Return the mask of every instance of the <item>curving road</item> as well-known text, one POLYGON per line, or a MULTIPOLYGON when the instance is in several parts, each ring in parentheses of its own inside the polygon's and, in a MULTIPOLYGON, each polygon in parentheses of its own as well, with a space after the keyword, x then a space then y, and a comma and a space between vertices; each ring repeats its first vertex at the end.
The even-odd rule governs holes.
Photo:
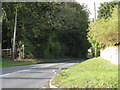
POLYGON ((81 61, 76 60, 74 61, 70 61, 57 63, 53 63, 39 64, 30 65, 20 66, 13 67, 3 68, 2 70, 2 74, 0 75, 0 79, 2 79, 2 88, 43 88, 46 83, 54 76, 54 71, 60 72, 61 70, 66 69, 72 66, 81 62, 81 61))

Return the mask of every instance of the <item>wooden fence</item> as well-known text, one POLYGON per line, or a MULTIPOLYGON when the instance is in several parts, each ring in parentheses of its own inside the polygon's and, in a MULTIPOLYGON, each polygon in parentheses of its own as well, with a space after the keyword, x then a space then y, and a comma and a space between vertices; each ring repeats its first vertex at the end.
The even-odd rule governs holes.
POLYGON ((2 57, 7 57, 11 58, 12 56, 12 49, 2 49, 2 57))

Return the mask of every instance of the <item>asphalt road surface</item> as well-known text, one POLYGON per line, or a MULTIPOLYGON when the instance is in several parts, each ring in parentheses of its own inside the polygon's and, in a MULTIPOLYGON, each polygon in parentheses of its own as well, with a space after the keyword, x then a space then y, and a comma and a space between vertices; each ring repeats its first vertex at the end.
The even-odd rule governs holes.
POLYGON ((57 63, 53 63, 37 64, 31 65, 19 66, 13 67, 3 68, 2 70, 2 74, 0 75, 0 79, 2 79, 2 88, 44 88, 44 86, 51 78, 55 76, 55 71, 60 72, 60 71, 68 68, 72 66, 81 62, 82 61, 78 61, 78 60, 76 61, 70 61, 57 63))

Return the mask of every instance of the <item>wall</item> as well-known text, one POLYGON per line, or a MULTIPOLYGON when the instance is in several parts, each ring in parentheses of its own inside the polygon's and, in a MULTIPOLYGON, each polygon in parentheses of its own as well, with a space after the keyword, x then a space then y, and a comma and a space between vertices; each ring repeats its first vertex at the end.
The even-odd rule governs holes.
POLYGON ((101 57, 112 62, 114 64, 118 64, 116 65, 120 64, 120 60, 118 63, 118 60, 120 56, 120 46, 118 47, 119 46, 115 46, 111 47, 107 47, 103 50, 100 51, 100 57, 101 57))

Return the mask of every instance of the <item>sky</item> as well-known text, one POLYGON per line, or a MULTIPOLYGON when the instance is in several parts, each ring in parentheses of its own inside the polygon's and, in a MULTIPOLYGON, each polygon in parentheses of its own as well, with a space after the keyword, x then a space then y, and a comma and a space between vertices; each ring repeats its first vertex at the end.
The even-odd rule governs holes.
POLYGON ((90 19, 94 18, 94 1, 96 4, 96 10, 98 10, 98 8, 100 5, 100 3, 113 1, 114 0, 75 0, 81 4, 84 3, 86 5, 87 5, 88 8, 90 12, 91 13, 89 18, 92 18, 90 19))

